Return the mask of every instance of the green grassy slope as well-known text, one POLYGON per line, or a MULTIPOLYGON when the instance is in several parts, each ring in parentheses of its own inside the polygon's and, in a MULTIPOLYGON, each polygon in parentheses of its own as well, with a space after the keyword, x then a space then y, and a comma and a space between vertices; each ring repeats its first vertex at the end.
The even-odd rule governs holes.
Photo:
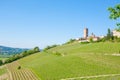
POLYGON ((82 44, 82 45, 79 43, 75 43, 62 46, 54 48, 48 51, 57 51, 61 52, 74 53, 116 53, 120 52, 120 43, 103 42, 103 44, 101 41, 100 43, 96 43, 82 44))
POLYGON ((0 75, 1 75, 7 72, 8 71, 4 68, 0 68, 0 75))
POLYGON ((0 60, 5 60, 9 58, 7 58, 0 58, 0 60))
POLYGON ((88 76, 112 74, 120 74, 120 56, 114 56, 111 54, 119 54, 120 48, 120 43, 109 43, 105 42, 107 43, 97 43, 83 44, 77 43, 69 44, 61 46, 51 49, 46 52, 37 53, 24 58, 19 60, 20 64, 25 67, 32 69, 42 80, 58 80, 66 78, 79 77, 84 76, 88 76), (59 53, 63 55, 57 55, 54 53, 59 53))

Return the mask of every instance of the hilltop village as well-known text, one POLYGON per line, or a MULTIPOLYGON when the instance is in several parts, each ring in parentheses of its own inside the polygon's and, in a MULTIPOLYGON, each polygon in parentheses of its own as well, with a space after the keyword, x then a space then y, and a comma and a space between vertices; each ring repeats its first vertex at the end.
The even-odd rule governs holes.
MULTIPOLYGON (((84 28, 83 33, 83 37, 79 38, 76 38, 76 41, 81 42, 90 42, 91 38, 92 40, 93 41, 99 41, 101 39, 107 37, 105 36, 96 36, 93 32, 89 37, 88 32, 89 32, 88 28, 84 28)), ((120 38, 120 32, 116 30, 113 30, 111 33, 111 35, 115 37, 116 36, 118 38, 120 38)))

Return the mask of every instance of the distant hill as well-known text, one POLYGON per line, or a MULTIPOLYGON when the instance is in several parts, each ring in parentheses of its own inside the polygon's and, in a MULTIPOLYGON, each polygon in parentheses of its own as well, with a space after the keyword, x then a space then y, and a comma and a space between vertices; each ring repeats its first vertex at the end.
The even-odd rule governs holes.
POLYGON ((15 48, 3 46, 0 46, 0 55, 8 55, 17 54, 22 52, 26 50, 30 50, 26 48, 15 48))

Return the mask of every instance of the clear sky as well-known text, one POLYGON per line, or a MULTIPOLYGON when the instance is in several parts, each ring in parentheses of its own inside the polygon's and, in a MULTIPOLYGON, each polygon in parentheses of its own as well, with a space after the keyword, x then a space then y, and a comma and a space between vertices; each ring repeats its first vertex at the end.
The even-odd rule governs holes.
POLYGON ((60 44, 65 42, 72 38, 76 38, 84 36, 83 35, 83 30, 85 27, 89 28, 89 34, 93 33, 92 32, 98 36, 107 34, 106 33, 108 28, 113 29, 115 28, 115 21, 109 19, 109 13, 106 8, 113 6, 112 7, 117 4, 120 3, 120 0, 0 0, 0 45, 8 46, 13 47, 28 48, 32 48, 36 46, 38 46, 41 48, 43 48, 48 45, 56 44, 60 44))

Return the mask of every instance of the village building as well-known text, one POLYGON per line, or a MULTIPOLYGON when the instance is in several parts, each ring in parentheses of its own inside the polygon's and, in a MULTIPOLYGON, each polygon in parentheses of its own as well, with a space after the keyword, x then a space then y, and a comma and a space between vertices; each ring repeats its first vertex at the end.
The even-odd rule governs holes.
POLYGON ((113 30, 112 32, 112 36, 118 36, 116 37, 120 38, 120 32, 116 30, 113 30))
POLYGON ((91 37, 93 41, 98 41, 100 38, 94 35, 96 34, 92 33, 90 37, 89 35, 89 41, 91 37))
POLYGON ((95 34, 93 32, 89 37, 88 32, 88 28, 86 28, 83 30, 83 34, 84 33, 82 38, 77 38, 76 40, 79 42, 90 42, 90 38, 92 38, 93 41, 97 41, 101 39, 100 37, 95 36, 95 34))
MULTIPOLYGON (((107 37, 105 36, 96 36, 93 32, 89 37, 88 32, 89 31, 88 28, 84 28, 83 33, 83 37, 81 38, 77 38, 76 41, 81 42, 90 42, 91 37, 92 39, 92 41, 99 41, 101 39, 107 37)), ((114 29, 111 33, 112 36, 116 36, 116 37, 120 38, 120 31, 115 30, 114 29)))

